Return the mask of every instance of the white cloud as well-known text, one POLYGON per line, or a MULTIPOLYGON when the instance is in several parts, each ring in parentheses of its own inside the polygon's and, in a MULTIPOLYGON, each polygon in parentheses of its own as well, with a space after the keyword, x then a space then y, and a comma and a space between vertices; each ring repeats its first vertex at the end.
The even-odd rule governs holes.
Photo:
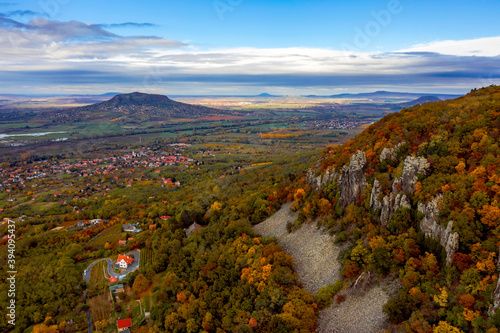
POLYGON ((436 41, 425 44, 417 44, 408 49, 402 50, 400 52, 432 52, 446 55, 467 56, 495 57, 500 55, 500 37, 490 37, 486 38, 482 38, 465 40, 454 40, 436 41))
POLYGON ((274 86, 300 85, 330 89, 342 88, 342 84, 355 85, 388 86, 392 84, 422 85, 433 86, 453 83, 466 85, 475 80, 494 80, 500 77, 500 50, 500 37, 484 38, 474 40, 437 42, 416 45, 408 49, 390 53, 374 52, 355 52, 321 48, 292 47, 288 48, 238 48, 203 50, 177 41, 151 36, 120 36, 106 30, 104 25, 89 24, 76 21, 64 22, 38 18, 26 24, 7 18, 0 17, 0 85, 6 85, 11 78, 21 82, 31 74, 41 83, 48 74, 54 82, 69 82, 76 85, 84 82, 98 86, 105 83, 140 82, 153 71, 155 77, 168 82, 190 82, 202 85, 219 82, 229 85, 233 82, 240 85, 261 84, 267 80, 274 86))

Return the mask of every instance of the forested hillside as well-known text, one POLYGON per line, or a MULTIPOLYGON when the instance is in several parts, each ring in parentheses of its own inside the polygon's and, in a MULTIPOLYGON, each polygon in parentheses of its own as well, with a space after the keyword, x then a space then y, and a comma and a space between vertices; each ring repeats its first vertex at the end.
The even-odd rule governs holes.
POLYGON ((470 93, 459 99, 418 105, 387 116, 344 145, 327 150, 295 193, 293 207, 299 211, 299 218, 291 229, 306 221, 320 217, 336 236, 338 242, 350 242, 351 248, 343 257, 343 275, 345 279, 355 279, 364 271, 372 271, 381 276, 396 277, 401 280, 403 286, 398 295, 384 307, 391 322, 410 332, 497 332, 500 325, 499 292, 497 288, 500 235, 500 87, 491 86, 470 93))
MULTIPOLYGON (((93 329, 101 332, 115 331, 117 318, 133 318, 134 328, 154 332, 247 332, 313 332, 316 325, 316 308, 312 294, 303 289, 294 270, 293 259, 282 251, 273 238, 260 238, 250 227, 273 213, 284 203, 291 200, 295 185, 294 180, 303 176, 306 170, 304 166, 311 158, 311 154, 283 154, 268 162, 240 167, 242 162, 218 163, 187 167, 171 166, 162 168, 162 175, 174 175, 182 186, 167 182, 155 170, 127 167, 99 176, 86 177, 84 190, 64 190, 56 194, 48 194, 43 205, 24 204, 0 211, 0 216, 15 219, 16 301, 16 326, 8 325, 6 316, 0 316, 0 331, 71 332, 87 331, 87 310, 91 315, 93 329), (120 282, 126 285, 126 293, 108 301, 110 284, 100 270, 92 269, 90 283, 85 283, 81 275, 93 260, 113 257, 140 248, 141 263, 139 269, 129 274, 120 282), (104 221, 94 226, 77 227, 75 222, 98 218, 104 221), (150 314, 149 321, 140 316, 138 299, 150 314), (189 235, 185 230, 196 221, 202 228, 189 235), (140 232, 124 232, 124 224, 133 224, 140 232), (104 185, 109 187, 103 195, 96 190, 104 185), (118 240, 127 240, 125 247, 118 244, 118 240)), ((8 241, 5 237, 0 244, 1 282, 7 279, 8 241)), ((1 283, 0 304, 5 309, 9 301, 7 284, 1 283)), ((8 225, 1 224, 0 233, 6 234, 8 225)), ((45 182, 49 185, 61 181, 56 178, 45 182)))
MULTIPOLYGON (((105 332, 114 331, 117 318, 132 318, 133 329, 141 332, 314 332, 318 310, 330 304, 336 292, 364 275, 378 275, 379 279, 400 280, 402 288, 384 307, 393 328, 413 332, 497 332, 500 325, 500 289, 498 285, 498 256, 500 241, 500 88, 491 86, 458 99, 415 106, 384 117, 345 145, 329 148, 318 158, 315 151, 276 154, 266 150, 251 154, 236 154, 237 150, 221 151, 210 146, 192 147, 160 139, 144 147, 89 151, 77 161, 72 157, 21 161, 3 165, 5 209, 0 210, 0 218, 15 219, 16 299, 16 327, 9 327, 6 316, 0 317, 1 331, 76 332, 87 330, 87 315, 94 330, 105 332), (310 221, 317 220, 331 230, 336 242, 344 244, 341 254, 343 279, 313 295, 303 289, 295 271, 292 257, 284 253, 274 238, 261 238, 250 227, 259 223, 290 201, 299 218, 285 227, 291 231, 310 221), (102 264, 91 269, 89 282, 84 281, 83 273, 94 260, 116 257, 133 250, 140 250, 139 269, 127 275, 123 281, 110 282, 102 264), (110 285, 124 283, 124 295, 110 297, 110 285), (196 222, 196 232, 186 232, 196 222), (317 164, 308 171, 313 160, 317 164)), ((9 222, 1 225, 0 279, 6 282, 9 222)), ((0 293, 0 306, 5 308, 10 300, 4 283, 0 293)))

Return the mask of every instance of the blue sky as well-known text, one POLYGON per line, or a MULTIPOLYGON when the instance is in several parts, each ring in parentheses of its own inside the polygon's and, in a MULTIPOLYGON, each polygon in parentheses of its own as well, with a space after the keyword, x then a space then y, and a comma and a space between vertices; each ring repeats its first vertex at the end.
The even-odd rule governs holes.
POLYGON ((101 93, 109 91, 127 92, 134 90, 170 94, 253 94, 265 91, 280 94, 332 94, 341 91, 355 92, 385 90, 463 93, 473 88, 500 82, 500 27, 497 16, 500 11, 500 1, 443 1, 439 2, 408 0, 362 1, 335 1, 191 0, 179 1, 159 0, 138 2, 129 0, 27 0, 17 1, 0 1, 0 93, 101 93))

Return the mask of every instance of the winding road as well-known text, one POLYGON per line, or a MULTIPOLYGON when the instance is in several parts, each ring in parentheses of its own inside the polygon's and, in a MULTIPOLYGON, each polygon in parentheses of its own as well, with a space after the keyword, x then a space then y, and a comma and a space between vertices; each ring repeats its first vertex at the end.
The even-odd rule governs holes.
POLYGON ((122 273, 115 273, 111 267, 115 264, 111 259, 107 258, 99 259, 91 263, 84 272, 83 277, 86 282, 89 283, 91 274, 91 270, 94 265, 99 262, 105 260, 108 264, 108 274, 112 277, 118 277, 123 275, 127 275, 129 273, 134 271, 139 268, 140 256, 140 250, 135 250, 130 252, 126 253, 127 256, 133 255, 134 259, 133 263, 122 273))

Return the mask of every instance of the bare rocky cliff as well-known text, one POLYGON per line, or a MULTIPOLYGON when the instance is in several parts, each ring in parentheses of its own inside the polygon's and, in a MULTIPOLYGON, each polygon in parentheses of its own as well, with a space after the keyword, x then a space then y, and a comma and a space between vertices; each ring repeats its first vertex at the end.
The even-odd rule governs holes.
POLYGON ((364 172, 366 164, 366 157, 365 153, 361 151, 357 151, 350 159, 350 165, 342 167, 342 172, 339 178, 340 190, 340 205, 345 207, 351 203, 356 202, 367 185, 366 178, 364 172))
POLYGON ((338 172, 336 172, 335 168, 331 168, 333 169, 329 169, 322 175, 317 176, 316 178, 312 169, 308 170, 308 172, 306 176, 306 181, 312 186, 313 190, 318 191, 325 187, 328 184, 333 181, 337 180, 339 175, 338 172))
MULTIPOLYGON (((382 225, 387 226, 396 212, 402 208, 413 209, 409 198, 414 194, 419 175, 424 175, 428 172, 430 165, 426 158, 407 156, 404 160, 402 175, 393 181, 390 193, 380 200, 382 189, 380 181, 375 178, 370 197, 370 206, 379 218, 382 225)), ((358 151, 351 157, 349 165, 344 165, 340 174, 333 168, 328 170, 325 174, 314 177, 313 170, 308 171, 307 180, 315 190, 319 190, 332 181, 338 181, 340 193, 339 204, 344 207, 358 200, 368 184, 366 180, 365 171, 367 162, 365 152, 358 151)), ((442 198, 438 197, 427 203, 418 203, 418 210, 425 216, 419 224, 426 237, 438 239, 441 244, 445 249, 447 254, 446 263, 451 264, 453 255, 458 248, 459 240, 459 234, 453 231, 453 221, 450 221, 446 227, 441 225, 436 221, 439 214, 439 207, 438 202, 442 198)), ((384 148, 379 156, 381 162, 388 159, 395 160, 397 152, 401 146, 400 144, 393 148, 384 148)))
MULTIPOLYGON (((495 313, 500 307, 500 276, 497 281, 497 285, 495 291, 494 291, 492 296, 493 300, 492 305, 491 303, 488 310, 488 314, 490 317, 495 314, 495 313)), ((500 272, 500 247, 499 249, 499 254, 497 264, 497 272, 500 272)))
POLYGON ((366 165, 366 157, 365 153, 361 151, 357 151, 350 159, 350 164, 343 167, 341 173, 337 172, 334 168, 328 169, 323 175, 315 176, 314 172, 311 168, 307 173, 306 180, 312 187, 317 192, 331 182, 337 181, 340 187, 340 204, 344 207, 353 202, 356 202, 367 185, 366 178, 364 172, 366 165))
POLYGON ((453 221, 449 221, 446 228, 443 226, 437 223, 437 219, 439 212, 439 203, 442 198, 441 194, 426 204, 419 203, 418 207, 418 211, 424 215, 424 217, 420 222, 420 227, 426 236, 427 237, 438 239, 443 247, 445 248, 447 256, 446 259, 446 264, 450 266, 454 254, 458 248, 459 244, 459 237, 458 233, 452 231, 453 227, 453 221))
MULTIPOLYGON (((396 178, 393 182, 390 194, 384 197, 381 203, 378 199, 381 190, 379 181, 375 180, 372 189, 370 201, 370 206, 376 211, 381 210, 380 220, 382 225, 387 225, 396 211, 404 207, 410 209, 411 209, 411 205, 408 196, 414 193, 416 184, 418 180, 418 175, 425 173, 429 167, 429 163, 426 159, 407 156, 404 162, 402 177, 396 178)), ((391 151, 385 155, 393 155, 394 151, 391 151)))

